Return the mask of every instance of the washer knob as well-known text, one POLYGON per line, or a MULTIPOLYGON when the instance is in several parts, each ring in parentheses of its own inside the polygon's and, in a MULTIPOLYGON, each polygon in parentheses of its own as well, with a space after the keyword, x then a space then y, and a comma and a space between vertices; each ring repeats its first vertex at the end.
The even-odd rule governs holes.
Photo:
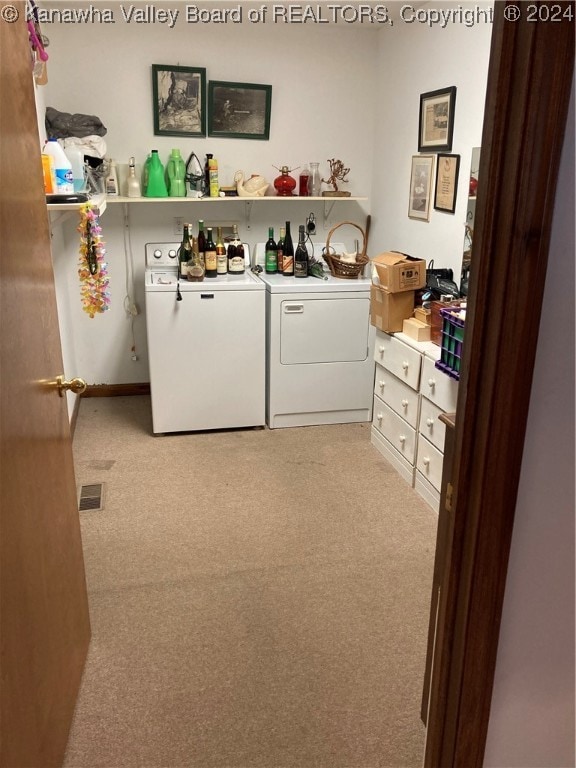
POLYGON ((177 251, 173 249, 170 249, 168 252, 168 256, 171 260, 172 259, 176 258, 177 254, 177 251))
POLYGON ((160 249, 156 249, 153 253, 154 258, 159 259, 160 259, 162 255, 162 251, 160 249))

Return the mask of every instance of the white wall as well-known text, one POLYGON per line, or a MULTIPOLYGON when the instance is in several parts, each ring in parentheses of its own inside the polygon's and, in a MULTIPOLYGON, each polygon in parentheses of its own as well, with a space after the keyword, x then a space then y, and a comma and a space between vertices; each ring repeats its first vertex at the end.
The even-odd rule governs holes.
MULTIPOLYGON (((492 25, 483 23, 468 27, 462 24, 450 24, 444 28, 426 26, 418 23, 398 24, 381 34, 378 61, 378 87, 376 98, 377 131, 371 206, 374 241, 382 245, 383 250, 398 250, 429 261, 433 258, 436 267, 451 267, 459 281, 463 249, 472 148, 481 144, 482 127, 492 25), (457 86, 452 153, 461 155, 460 171, 455 214, 435 211, 431 205, 429 222, 407 218, 412 155, 418 154, 419 94, 451 86, 457 86)), ((453 9, 456 3, 434 3, 434 10, 453 9)), ((481 2, 473 6, 487 9, 492 8, 492 3, 481 2)))
MULTIPOLYGON (((143 248, 147 241, 174 240, 172 217, 239 222, 241 237, 251 245, 267 238, 267 226, 279 227, 288 218, 295 227, 313 211, 319 224, 316 242, 324 242, 329 228, 345 219, 364 224, 369 211, 372 216, 369 255, 394 248, 460 269, 471 148, 480 143, 491 26, 485 24, 469 28, 459 23, 437 30, 396 20, 393 27, 378 28, 364 25, 190 25, 179 20, 173 30, 158 24, 127 25, 121 18, 118 2, 105 5, 115 10, 117 24, 45 24, 50 41, 49 81, 45 96, 46 104, 62 111, 95 114, 106 124, 108 155, 125 164, 132 154, 140 164, 151 148, 158 148, 165 159, 173 146, 180 148, 185 158, 193 149, 203 161, 206 152, 213 152, 218 159, 222 183, 230 183, 235 170, 263 174, 271 182, 277 173, 273 165, 297 166, 317 159, 326 178, 328 157, 340 157, 350 169, 348 189, 355 195, 372 195, 368 203, 336 203, 324 223, 324 204, 297 203, 288 208, 271 202, 253 205, 251 230, 247 229, 242 204, 134 204, 129 207, 132 248, 135 267, 135 301, 143 311, 143 248), (207 79, 268 83, 273 86, 271 132, 269 142, 208 138, 178 140, 153 135, 151 73, 152 63, 207 67, 207 79), (432 213, 430 224, 408 220, 407 211, 411 156, 417 152, 419 93, 449 85, 458 86, 453 151, 463 155, 457 214, 432 213), (85 78, 84 62, 92 58, 98 63, 85 78)), ((65 363, 92 384, 149 381, 144 314, 133 322, 138 362, 131 361, 131 325, 124 308, 126 264, 122 207, 110 205, 102 218, 111 282, 112 308, 91 320, 81 311, 77 273, 77 236, 74 220, 63 227, 64 247, 54 249, 59 301, 67 327, 62 332, 65 363)), ((337 235, 350 250, 357 230, 340 228, 337 235)))
POLYGON ((495 680, 485 759, 485 765, 495 768, 566 768, 575 764, 575 711, 574 702, 575 656, 574 638, 575 622, 575 532, 574 509, 575 467, 574 436, 575 411, 574 402, 575 340, 574 319, 575 185, 574 162, 574 92, 573 88, 557 193, 539 338, 503 612, 495 680))
MULTIPOLYGON (((115 25, 91 24, 87 35, 86 25, 54 24, 45 26, 50 40, 49 84, 46 88, 46 104, 60 110, 98 115, 107 127, 108 154, 124 164, 132 154, 141 164, 151 148, 158 148, 164 160, 173 146, 180 148, 185 159, 193 149, 203 162, 206 151, 218 157, 221 183, 231 183, 235 170, 263 174, 271 183, 278 172, 273 166, 298 166, 317 160, 326 179, 329 157, 340 157, 350 169, 348 189, 355 195, 368 196, 371 183, 373 134, 372 101, 376 78, 377 31, 350 27, 254 26, 205 25, 200 29, 179 22, 173 30, 157 25, 128 25, 120 22, 115 25), (207 67, 207 79, 268 83, 273 86, 271 131, 269 142, 204 138, 178 140, 153 135, 151 73, 152 63, 207 67), (85 60, 90 50, 102 52, 89 80, 79 76, 77 63, 85 60)), ((130 324, 124 309, 126 263, 122 206, 109 206, 102 219, 111 283, 111 310, 90 320, 81 310, 77 274, 77 235, 74 220, 64 226, 65 249, 55 248, 54 259, 59 282, 65 282, 69 306, 61 312, 73 325, 72 349, 65 346, 70 332, 63 332, 64 353, 77 373, 91 383, 119 383, 148 381, 145 321, 143 314, 134 323, 138 361, 132 362, 130 324)), ((238 222, 242 238, 251 245, 267 239, 267 226, 280 227, 289 218, 294 228, 313 212, 319 225, 316 242, 326 241, 323 204, 293 203, 289 209, 276 203, 253 205, 250 231, 245 224, 244 205, 233 201, 220 204, 130 205, 131 238, 135 269, 135 300, 144 310, 143 279, 145 242, 178 239, 173 232, 173 217, 238 222)), ((365 224, 367 206, 353 202, 334 206, 326 227, 347 219, 365 224)), ((350 250, 356 230, 340 230, 350 250)))

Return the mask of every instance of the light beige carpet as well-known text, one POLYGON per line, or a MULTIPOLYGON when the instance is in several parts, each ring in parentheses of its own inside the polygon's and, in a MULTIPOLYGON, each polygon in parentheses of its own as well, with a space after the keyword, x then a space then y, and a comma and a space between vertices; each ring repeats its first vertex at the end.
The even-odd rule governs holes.
POLYGON ((78 483, 105 482, 105 510, 81 513, 93 635, 65 761, 67 768, 116 768, 127 766, 181 768, 420 768, 425 732, 419 717, 437 517, 370 444, 369 423, 279 430, 245 430, 152 437, 149 401, 146 397, 82 399, 74 441, 75 463, 78 483))

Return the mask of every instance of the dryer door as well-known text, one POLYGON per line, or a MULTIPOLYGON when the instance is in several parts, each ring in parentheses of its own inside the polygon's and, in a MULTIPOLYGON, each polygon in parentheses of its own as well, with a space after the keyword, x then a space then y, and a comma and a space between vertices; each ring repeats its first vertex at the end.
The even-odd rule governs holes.
POLYGON ((301 298, 281 301, 280 359, 282 364, 287 365, 339 362, 357 362, 365 360, 368 355, 368 342, 370 301, 366 295, 357 297, 350 296, 343 298, 339 296, 316 298, 301 298))

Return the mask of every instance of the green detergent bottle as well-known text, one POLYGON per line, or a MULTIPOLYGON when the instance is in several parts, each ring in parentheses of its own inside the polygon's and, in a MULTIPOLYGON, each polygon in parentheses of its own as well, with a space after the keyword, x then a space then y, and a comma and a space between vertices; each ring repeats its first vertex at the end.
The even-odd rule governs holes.
POLYGON ((168 197, 168 192, 165 181, 164 174, 164 168, 158 156, 158 150, 152 150, 148 167, 148 180, 145 193, 145 197, 168 197))
POLYGON ((172 149, 167 165, 166 173, 169 193, 169 197, 186 197, 186 185, 185 180, 186 168, 179 149, 172 149))

